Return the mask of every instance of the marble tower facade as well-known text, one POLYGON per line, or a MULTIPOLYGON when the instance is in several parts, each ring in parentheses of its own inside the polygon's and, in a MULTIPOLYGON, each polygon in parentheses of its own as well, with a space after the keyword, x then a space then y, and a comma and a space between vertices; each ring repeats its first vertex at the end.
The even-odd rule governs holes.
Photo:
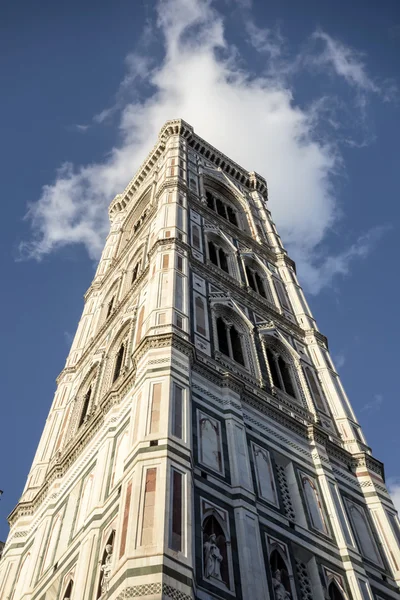
POLYGON ((295 266, 285 250, 270 214, 266 181, 258 173, 246 171, 201 138, 181 119, 165 123, 154 148, 126 189, 112 200, 109 210, 111 227, 94 280, 86 293, 83 312, 66 364, 59 376, 54 400, 20 501, 9 517, 10 531, 0 563, 0 599, 5 600, 119 600, 130 598, 185 600, 237 599, 250 600, 386 600, 398 598, 400 579, 400 529, 397 515, 385 486, 383 465, 372 455, 330 357, 326 338, 318 329, 298 281, 295 266))

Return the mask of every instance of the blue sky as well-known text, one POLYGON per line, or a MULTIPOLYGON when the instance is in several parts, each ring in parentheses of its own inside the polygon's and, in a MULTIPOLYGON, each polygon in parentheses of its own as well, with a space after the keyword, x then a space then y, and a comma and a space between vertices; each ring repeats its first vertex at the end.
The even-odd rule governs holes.
POLYGON ((2 226, 0 257, 3 277, 2 396, 0 486, 0 540, 7 536, 6 516, 18 501, 53 397, 56 376, 62 370, 108 226, 106 207, 115 194, 123 189, 155 141, 158 130, 166 119, 181 117, 192 124, 197 132, 245 167, 259 172, 268 179, 271 209, 285 243, 298 266, 298 272, 321 331, 328 336, 331 353, 375 456, 385 462, 387 478, 400 498, 399 404, 396 384, 399 328, 397 318, 399 234, 398 136, 399 106, 400 7, 397 2, 331 1, 255 0, 227 1, 184 0, 144 1, 30 2, 6 2, 0 24, 0 95, 2 226))

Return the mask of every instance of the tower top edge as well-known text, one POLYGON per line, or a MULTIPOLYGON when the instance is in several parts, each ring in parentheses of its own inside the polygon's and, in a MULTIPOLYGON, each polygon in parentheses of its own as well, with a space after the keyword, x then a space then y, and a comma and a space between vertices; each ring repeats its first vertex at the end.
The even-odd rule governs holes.
POLYGON ((219 170, 224 171, 230 176, 234 175, 250 191, 257 191, 261 193, 267 201, 268 197, 268 191, 266 179, 254 171, 248 171, 238 164, 226 155, 195 133, 194 127, 181 118, 168 120, 160 128, 158 135, 158 140, 122 193, 116 195, 109 207, 109 214, 111 221, 115 214, 124 209, 133 197, 141 185, 145 180, 153 167, 157 162, 165 148, 168 138, 174 135, 178 135, 185 139, 191 147, 192 147, 202 155, 208 155, 205 157, 208 162, 215 162, 219 170))

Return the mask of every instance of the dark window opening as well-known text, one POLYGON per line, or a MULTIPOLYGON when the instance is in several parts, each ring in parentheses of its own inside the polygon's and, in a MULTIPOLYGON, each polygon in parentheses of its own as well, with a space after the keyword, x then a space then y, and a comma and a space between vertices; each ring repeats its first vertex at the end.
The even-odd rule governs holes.
POLYGON ((209 256, 210 260, 214 265, 219 266, 218 262, 217 253, 216 247, 212 241, 209 241, 208 244, 209 256))
POLYGON ((217 213, 221 216, 226 219, 226 211, 224 203, 218 198, 216 200, 216 205, 217 213))
POLYGON ((212 209, 210 210, 215 210, 214 203, 214 199, 212 195, 208 190, 206 193, 206 199, 208 208, 212 209))
POLYGON ((119 350, 116 359, 114 372, 113 381, 114 383, 119 376, 121 371, 124 355, 125 347, 124 349, 124 344, 122 344, 119 350))
POLYGON ((294 390, 291 376, 290 372, 290 368, 280 355, 278 359, 278 364, 282 378, 284 387, 287 394, 295 398, 295 394, 294 390))
POLYGON ((276 388, 282 389, 282 387, 275 360, 275 357, 271 350, 267 349, 266 352, 269 366, 273 383, 276 388))
POLYGON ((257 291, 257 289, 255 280, 253 272, 250 268, 246 265, 245 269, 249 285, 256 293, 257 291))
POLYGON ((264 283, 261 277, 257 271, 256 271, 254 275, 255 277, 255 281, 258 289, 258 293, 263 297, 265 298, 266 296, 264 285, 264 283))
POLYGON ((219 248, 219 253, 218 251, 220 267, 223 271, 229 273, 228 263, 227 258, 225 251, 221 248, 219 248))
POLYGON ((132 284, 136 281, 138 272, 139 264, 140 263, 137 263, 133 270, 132 274, 132 278, 131 282, 132 284))
POLYGON ((114 302, 115 297, 113 296, 109 302, 108 305, 107 309, 107 313, 106 318, 108 318, 112 312, 113 308, 114 302))
POLYGON ((227 327, 224 321, 221 317, 217 317, 217 329, 218 343, 219 351, 229 357, 229 350, 227 332, 227 327))
POLYGON ((71 580, 68 585, 65 591, 63 598, 63 600, 70 600, 71 598, 72 593, 73 589, 73 580, 71 580))
POLYGON ((92 389, 91 385, 86 393, 84 397, 83 405, 81 415, 78 426, 78 429, 83 424, 87 415, 89 405, 91 396, 92 389))
POLYGON ((181 551, 182 547, 182 474, 174 470, 172 472, 172 518, 171 531, 170 548, 176 551, 181 551))
POLYGON ((328 591, 329 599, 332 600, 343 600, 343 596, 336 583, 335 582, 331 582, 329 586, 328 591))
POLYGON ((232 349, 233 359, 244 366, 245 365, 241 341, 241 337, 233 325, 230 330, 231 343, 232 349))
POLYGON ((226 207, 229 221, 236 226, 238 226, 237 218, 236 214, 233 209, 229 206, 227 205, 226 207))

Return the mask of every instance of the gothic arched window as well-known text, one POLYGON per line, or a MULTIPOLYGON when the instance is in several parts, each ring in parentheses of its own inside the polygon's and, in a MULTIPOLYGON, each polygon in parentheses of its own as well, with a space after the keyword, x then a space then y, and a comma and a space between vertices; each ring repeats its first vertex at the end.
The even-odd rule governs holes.
POLYGON ((329 585, 328 590, 328 594, 329 600, 344 600, 344 597, 335 581, 332 581, 329 585))
POLYGON ((220 246, 210 239, 208 242, 208 252, 210 261, 216 266, 222 270, 229 274, 229 270, 227 254, 225 250, 220 246))
POLYGON ((230 204, 229 202, 213 194, 208 190, 206 192, 206 200, 208 208, 209 208, 231 223, 237 227, 239 226, 238 223, 237 214, 234 208, 230 204))
POLYGON ((293 381, 292 368, 280 354, 267 347, 266 353, 268 364, 273 385, 287 394, 294 398, 297 398, 293 381))
POLYGON ((113 383, 116 381, 120 374, 123 362, 125 350, 125 348, 124 344, 121 344, 121 345, 118 352, 116 357, 114 370, 113 379, 113 383))
POLYGON ((218 348, 220 352, 242 365, 245 366, 241 335, 233 324, 227 324, 222 317, 218 317, 216 320, 218 343, 218 348))
POLYGON ((227 540, 224 531, 216 517, 213 515, 209 515, 204 519, 202 528, 203 532, 203 564, 204 578, 212 582, 225 584, 229 588, 230 583, 229 572, 229 561, 227 540))
POLYGON ((107 309, 106 318, 107 320, 111 314, 113 310, 115 300, 115 296, 113 296, 110 300, 107 305, 107 309))
POLYGON ((352 524, 359 549, 362 555, 374 562, 382 565, 382 561, 379 554, 376 544, 374 540, 372 531, 367 519, 364 508, 361 506, 346 499, 346 503, 349 513, 350 519, 352 524))
POLYGON ((246 264, 245 267, 246 274, 248 283, 251 289, 261 296, 265 298, 267 297, 265 289, 265 286, 263 278, 260 275, 257 269, 253 268, 246 264))
POLYGON ((83 400, 83 404, 81 414, 78 425, 78 428, 82 426, 82 425, 85 421, 87 415, 91 397, 92 391, 92 386, 90 385, 85 395, 83 400))
POLYGON ((68 584, 63 596, 63 600, 71 600, 72 593, 73 589, 73 580, 71 579, 68 584))
POLYGON ((98 600, 104 594, 108 591, 111 572, 111 565, 113 553, 113 549, 115 537, 115 530, 112 530, 104 547, 101 562, 100 570, 98 587, 97 591, 96 600, 98 600))
POLYGON ((138 273, 139 266, 139 262, 138 261, 133 269, 132 274, 131 284, 132 284, 136 281, 138 273))

